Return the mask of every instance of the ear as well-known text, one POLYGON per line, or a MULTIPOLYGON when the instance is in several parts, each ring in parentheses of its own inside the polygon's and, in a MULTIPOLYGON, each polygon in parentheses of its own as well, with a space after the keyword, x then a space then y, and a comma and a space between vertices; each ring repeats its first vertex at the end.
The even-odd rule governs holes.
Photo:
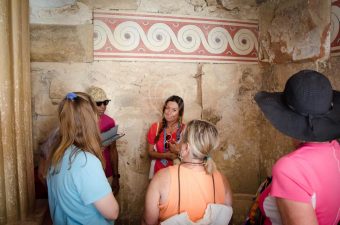
POLYGON ((183 157, 189 155, 190 147, 189 143, 183 143, 181 149, 182 158, 183 157))

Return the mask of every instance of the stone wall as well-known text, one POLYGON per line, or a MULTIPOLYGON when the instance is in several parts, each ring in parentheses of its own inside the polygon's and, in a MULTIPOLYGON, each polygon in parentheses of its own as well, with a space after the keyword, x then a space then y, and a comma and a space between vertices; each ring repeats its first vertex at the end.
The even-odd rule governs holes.
MULTIPOLYGON (((260 35, 259 39, 260 47, 260 59, 263 71, 262 89, 269 91, 282 91, 287 80, 291 75, 303 69, 311 69, 319 71, 326 74, 332 82, 334 88, 340 88, 336 78, 339 76, 336 72, 339 64, 336 58, 330 60, 330 38, 331 32, 330 25, 331 1, 318 1, 292 0, 290 1, 264 1, 259 8, 259 19, 260 35)), ((261 115, 263 121, 259 120, 261 129, 260 144, 261 148, 260 165, 260 176, 262 180, 267 176, 271 174, 271 169, 276 160, 286 153, 294 149, 290 138, 280 133, 261 115), (275 139, 275 144, 271 141, 275 139)))
MULTIPOLYGON (((167 97, 173 94, 183 96, 185 103, 184 122, 200 117, 216 124, 221 134, 221 145, 218 152, 213 156, 222 172, 229 178, 234 192, 243 193, 249 196, 255 192, 259 182, 259 166, 260 146, 258 141, 259 131, 257 127, 259 114, 252 98, 261 85, 261 72, 258 65, 226 64, 172 63, 160 62, 128 62, 94 61, 91 54, 93 50, 92 35, 93 25, 91 15, 93 9, 109 9, 140 12, 239 19, 257 19, 258 10, 256 2, 248 0, 241 4, 237 1, 197 1, 185 0, 169 1, 161 0, 143 1, 131 0, 127 1, 89 0, 77 1, 65 1, 63 6, 55 6, 53 1, 37 1, 32 5, 31 22, 31 60, 33 108, 33 123, 34 147, 37 161, 38 147, 56 123, 56 110, 58 102, 68 91, 85 91, 91 85, 101 86, 112 100, 107 109, 107 114, 113 117, 120 126, 120 130, 127 134, 117 142, 119 157, 119 168, 121 175, 121 188, 118 199, 121 208, 120 221, 122 225, 139 224, 143 206, 145 193, 148 183, 147 176, 150 162, 146 152, 146 133, 151 123, 161 118, 161 105, 167 97)), ((240 202, 242 211, 235 210, 234 224, 238 224, 242 219, 250 199, 241 194, 240 202)), ((236 195, 236 206, 238 200, 236 195)))
POLYGON ((217 125, 221 135, 221 144, 219 149, 213 156, 220 169, 229 179, 235 194, 234 202, 235 210, 232 224, 241 224, 252 196, 261 180, 266 176, 271 174, 271 167, 278 158, 292 149, 291 139, 283 135, 273 128, 260 112, 253 100, 254 94, 259 90, 282 91, 286 80, 294 73, 302 69, 314 69, 327 74, 335 89, 340 89, 339 69, 340 57, 330 56, 330 19, 331 1, 316 0, 256 1, 178 0, 174 1, 162 0, 128 0, 124 1, 96 0, 65 1, 63 6, 49 5, 36 4, 31 16, 32 61, 34 129, 34 148, 37 154, 38 144, 44 139, 56 120, 55 110, 61 97, 68 91, 84 91, 92 84, 102 87, 108 94, 112 100, 107 110, 108 114, 116 119, 126 136, 117 142, 120 159, 121 189, 118 198, 121 209, 120 220, 122 224, 138 224, 141 216, 145 191, 148 184, 147 175, 149 167, 145 136, 148 128, 152 122, 160 118, 162 102, 170 95, 177 94, 183 97, 185 102, 184 121, 196 118, 206 119, 217 125), (260 65, 243 64, 231 64, 144 62, 129 62, 93 61, 92 33, 93 29, 92 16, 93 9, 108 9, 121 11, 166 14, 235 19, 259 19, 259 39, 260 65))
POLYGON ((252 168, 258 168, 259 145, 257 141, 258 133, 256 121, 257 113, 251 97, 259 86, 256 80, 260 79, 260 73, 257 65, 203 65, 201 81, 194 76, 199 72, 200 65, 185 63, 178 65, 171 63, 106 62, 80 63, 60 63, 36 62, 32 65, 32 70, 34 105, 34 138, 37 148, 40 141, 44 139, 55 123, 56 119, 55 111, 60 98, 70 91, 84 91, 91 85, 101 86, 112 100, 108 106, 107 112, 120 124, 120 129, 125 132, 126 136, 117 142, 119 157, 119 167, 121 175, 121 190, 118 197, 121 208, 120 219, 126 224, 136 224, 140 217, 144 200, 144 196, 148 182, 147 176, 150 164, 146 151, 146 133, 150 124, 160 118, 162 103, 167 96, 174 94, 182 96, 185 102, 185 122, 196 117, 206 119, 216 124, 221 134, 221 145, 219 150, 213 157, 224 174, 228 177, 235 192, 254 193, 259 181, 258 170, 252 168), (198 82, 203 83, 200 89, 198 82), (245 175, 249 179, 244 179, 245 175))
POLYGON ((331 1, 313 0, 314 1, 302 0, 291 0, 287 1, 267 1, 259 7, 260 35, 260 61, 275 64, 281 64, 302 62, 311 61, 320 61, 329 59, 330 47, 330 23, 331 1))

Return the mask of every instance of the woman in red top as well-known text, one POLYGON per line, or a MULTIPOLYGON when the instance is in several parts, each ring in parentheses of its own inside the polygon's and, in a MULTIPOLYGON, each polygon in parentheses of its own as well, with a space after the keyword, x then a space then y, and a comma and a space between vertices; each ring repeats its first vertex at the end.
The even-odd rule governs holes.
POLYGON ((177 158, 179 150, 178 145, 181 133, 185 125, 182 123, 182 119, 184 111, 184 103, 182 98, 178 96, 173 95, 166 100, 163 107, 163 117, 161 122, 157 122, 152 124, 150 128, 147 136, 148 146, 148 153, 151 159, 152 159, 151 164, 149 178, 151 179, 156 172, 163 168, 173 165, 173 160, 177 158))

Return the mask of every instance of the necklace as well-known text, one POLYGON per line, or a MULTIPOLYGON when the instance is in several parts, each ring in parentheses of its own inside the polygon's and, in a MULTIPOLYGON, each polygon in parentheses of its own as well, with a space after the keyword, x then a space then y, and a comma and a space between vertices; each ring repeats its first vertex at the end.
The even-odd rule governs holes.
POLYGON ((164 127, 163 131, 163 135, 164 137, 163 141, 164 153, 167 149, 168 151, 168 146, 166 146, 166 144, 171 138, 172 140, 172 133, 173 133, 175 129, 177 129, 176 134, 176 140, 174 141, 178 142, 180 138, 181 131, 182 129, 181 130, 181 125, 179 124, 173 124, 172 126, 164 127), (169 130, 169 140, 167 140, 167 133, 166 129, 168 128, 169 130))
POLYGON ((178 124, 174 124, 170 126, 168 126, 168 130, 171 135, 177 128, 179 128, 178 124))
POLYGON ((190 162, 182 161, 181 164, 188 164, 196 166, 200 166, 205 164, 204 163, 203 161, 201 162, 190 162))

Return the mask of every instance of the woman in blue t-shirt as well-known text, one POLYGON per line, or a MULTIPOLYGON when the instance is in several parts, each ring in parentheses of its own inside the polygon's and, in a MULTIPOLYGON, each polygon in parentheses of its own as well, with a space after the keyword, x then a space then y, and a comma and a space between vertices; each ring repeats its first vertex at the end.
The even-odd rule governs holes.
POLYGON ((47 176, 48 192, 49 203, 52 220, 54 225, 89 224, 104 225, 111 224, 118 217, 119 207, 107 180, 103 169, 104 161, 101 153, 100 140, 100 134, 98 128, 96 108, 95 104, 87 94, 79 92, 70 92, 61 102, 58 110, 60 133, 60 143, 52 152, 49 157, 49 168, 47 176))

